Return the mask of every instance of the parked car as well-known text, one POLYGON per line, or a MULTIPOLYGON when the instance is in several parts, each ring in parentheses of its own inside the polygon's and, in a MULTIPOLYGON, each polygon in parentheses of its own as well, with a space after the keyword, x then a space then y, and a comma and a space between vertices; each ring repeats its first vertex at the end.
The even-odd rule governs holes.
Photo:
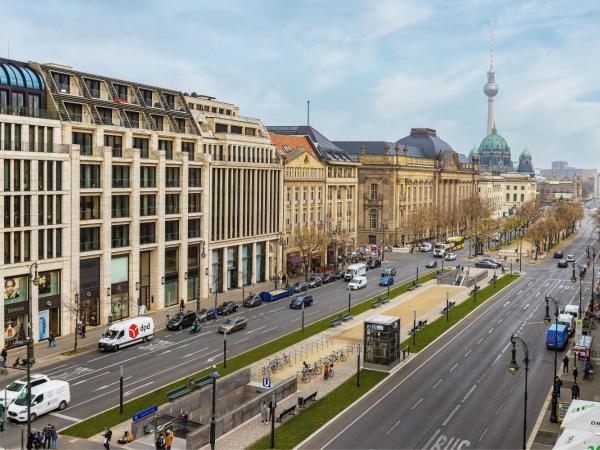
POLYGON ((436 268, 437 266, 437 261, 435 260, 429 260, 425 265, 426 268, 436 268))
POLYGON ((296 282, 293 286, 292 288, 294 293, 298 293, 302 292, 307 291, 309 287, 308 283, 304 282, 296 282))
POLYGON ((351 290, 357 290, 363 288, 367 286, 367 278, 364 276, 356 276, 349 282, 348 287, 351 290))
POLYGON ((303 302, 305 307, 311 306, 313 303, 313 299, 312 295, 308 295, 304 294, 305 295, 299 295, 293 298, 290 303, 290 308, 293 309, 298 309, 302 308, 302 306, 303 302))
POLYGON ((367 269, 374 269, 380 267, 381 267, 381 260, 378 258, 371 258, 367 263, 367 269))
POLYGON ((450 252, 446 254, 444 258, 447 261, 454 261, 458 258, 457 257, 456 253, 452 252, 450 252))
POLYGON ((567 262, 571 262, 569 263, 575 262, 575 258, 574 255, 570 254, 566 256, 568 257, 566 258, 567 262))
POLYGON ((335 278, 336 279, 343 279, 344 275, 344 272, 339 270, 335 270, 332 274, 335 278))
POLYGON ((503 266, 503 262, 497 259, 496 259, 489 257, 484 257, 486 258, 482 258, 481 261, 486 261, 496 265, 497 268, 501 268, 503 266))
POLYGON ((492 269, 497 269, 498 265, 494 262, 493 262, 489 260, 483 259, 481 260, 480 260, 475 263, 475 267, 479 268, 492 269))
POLYGON ((246 318, 242 317, 232 318, 227 320, 224 324, 219 327, 218 332, 222 334, 225 333, 229 334, 236 331, 246 328, 248 322, 246 318))
POLYGON ((420 253, 421 252, 428 252, 432 251, 433 247, 433 245, 429 242, 423 242, 419 248, 420 253))
MULTIPOLYGON (((27 378, 22 378, 14 381, 7 385, 6 388, 0 391, 0 405, 6 407, 12 403, 16 398, 25 393, 27 384, 27 378), (4 403, 6 397, 6 406, 4 403)), ((47 375, 41 374, 31 374, 31 387, 33 388, 51 380, 47 375)))
POLYGON ((262 300, 259 295, 254 293, 250 293, 244 300, 243 302, 243 306, 251 308, 262 305, 262 300))
POLYGON ((558 268, 566 268, 568 267, 568 263, 566 259, 560 259, 557 264, 558 268))
POLYGON ((327 284, 337 280, 337 278, 334 273, 330 273, 330 274, 325 275, 322 282, 323 284, 327 284))
POLYGON ((382 276, 395 276, 396 274, 396 269, 393 267, 385 267, 382 272, 382 276))
POLYGON ((226 301, 221 304, 217 309, 218 314, 221 315, 227 315, 237 311, 238 309, 238 304, 234 301, 226 301))
POLYGON ((180 312, 170 317, 167 323, 166 328, 170 330, 181 330, 192 325, 197 318, 196 313, 192 311, 188 311, 186 312, 180 312))
POLYGON ((216 320, 218 315, 218 312, 216 308, 212 308, 208 309, 204 308, 202 308, 196 312, 196 316, 199 321, 202 322, 210 320, 216 320))
POLYGON ((310 288, 314 288, 322 285, 323 284, 323 280, 321 276, 313 276, 308 282, 309 289, 310 288))
POLYGON ((563 254, 562 250, 558 250, 554 252, 554 258, 557 259, 561 259, 563 258, 563 254))

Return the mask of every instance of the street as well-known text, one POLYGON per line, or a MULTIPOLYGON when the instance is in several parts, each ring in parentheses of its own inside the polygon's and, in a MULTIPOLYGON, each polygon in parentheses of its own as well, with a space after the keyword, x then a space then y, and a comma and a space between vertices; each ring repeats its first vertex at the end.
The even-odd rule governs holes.
MULTIPOLYGON (((452 330, 448 335, 421 353, 403 369, 398 371, 322 431, 311 438, 302 448, 521 448, 523 417, 524 370, 512 377, 507 368, 510 358, 510 337, 513 332, 528 342, 530 356, 528 394, 528 436, 532 429, 553 381, 554 352, 545 348, 544 295, 553 295, 562 305, 579 302, 579 283, 571 283, 571 268, 559 270, 550 254, 541 264, 522 266, 527 273, 474 314, 469 320, 452 330)), ((579 233, 563 248, 565 252, 574 254, 578 262, 585 262, 587 246, 593 243, 595 236, 590 220, 585 220, 579 233)), ((591 271, 587 273, 583 286, 584 309, 590 299, 591 271)), ((517 361, 522 367, 523 351, 517 348, 517 361)), ((562 356, 558 353, 559 371, 562 356)))
MULTIPOLYGON (((61 429, 117 405, 119 400, 119 365, 124 364, 125 401, 129 400, 208 367, 222 360, 223 336, 216 333, 217 327, 230 317, 243 316, 250 320, 247 329, 228 336, 227 355, 231 357, 300 328, 301 324, 301 311, 289 309, 289 298, 250 309, 241 307, 236 314, 219 318, 216 322, 203 323, 201 333, 191 335, 188 328, 178 332, 162 330, 156 333, 154 340, 146 344, 130 347, 115 353, 89 352, 58 363, 34 369, 31 373, 44 373, 52 378, 69 381, 71 390, 71 402, 67 409, 36 419, 33 428, 41 428, 49 422, 61 429)), ((347 307, 348 299, 347 282, 337 281, 309 291, 315 298, 314 304, 305 309, 305 324, 310 324, 347 307)), ((419 276, 431 271, 424 268, 425 261, 432 259, 432 253, 397 254, 386 252, 383 267, 392 266, 397 268, 396 285, 416 277, 416 264, 419 264, 419 276)), ((367 272, 368 284, 366 288, 352 292, 352 305, 388 289, 377 285, 381 269, 375 269, 367 272)), ((20 445, 20 432, 17 425, 9 423, 8 433, 3 433, 2 439, 8 439, 5 445, 10 448, 20 445)), ((10 375, 3 380, 2 387, 14 379, 24 377, 25 373, 21 371, 11 370, 10 375)), ((459 254, 464 255, 467 250, 462 250, 459 254)))

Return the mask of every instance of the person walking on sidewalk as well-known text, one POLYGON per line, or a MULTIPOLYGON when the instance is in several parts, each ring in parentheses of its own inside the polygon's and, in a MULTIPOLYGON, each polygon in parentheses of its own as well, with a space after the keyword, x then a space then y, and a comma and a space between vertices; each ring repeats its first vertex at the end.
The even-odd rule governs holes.
POLYGON ((174 438, 172 430, 168 430, 166 435, 165 438, 165 446, 166 450, 171 450, 173 443, 174 438))
POLYGON ((562 382, 559 377, 555 377, 554 386, 554 390, 557 398, 560 398, 560 391, 562 386, 562 382))
POLYGON ((81 325, 81 337, 82 339, 85 338, 86 330, 86 325, 87 324, 83 323, 81 325))
POLYGON ((578 370, 577 367, 574 367, 573 371, 574 383, 577 383, 578 370))
POLYGON ((55 449, 59 448, 57 446, 58 435, 56 429, 54 425, 51 425, 51 438, 50 447, 51 449, 55 449))
POLYGON ((569 359, 568 355, 565 354, 564 358, 563 359, 563 373, 567 373, 567 375, 569 371, 568 369, 569 363, 569 359))
POLYGON ((572 400, 579 399, 580 391, 580 390, 579 386, 575 383, 571 386, 572 400))
POLYGON ((262 423, 268 423, 268 410, 267 406, 266 401, 263 400, 260 406, 261 420, 262 423))
POLYGON ((180 302, 180 312, 183 312, 185 309, 185 304, 184 299, 181 299, 180 302))
POLYGON ((45 449, 50 449, 52 435, 52 431, 51 426, 49 423, 45 428, 44 426, 42 433, 44 437, 44 442, 43 444, 45 449))
POLYGON ((103 435, 104 439, 104 441, 103 445, 106 450, 109 450, 110 448, 110 441, 112 436, 112 432, 110 428, 106 428, 103 435))
POLYGON ((2 360, 2 367, 6 367, 7 365, 7 356, 8 356, 7 352, 6 347, 3 347, 2 351, 0 352, 0 356, 2 360))

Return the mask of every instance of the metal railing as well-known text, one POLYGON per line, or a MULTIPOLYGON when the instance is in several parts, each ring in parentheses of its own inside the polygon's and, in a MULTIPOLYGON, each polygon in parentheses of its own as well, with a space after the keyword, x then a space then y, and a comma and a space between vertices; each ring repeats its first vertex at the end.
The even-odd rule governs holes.
POLYGON ((111 240, 111 248, 114 248, 125 247, 129 246, 129 239, 128 237, 124 237, 122 238, 115 238, 111 240))
POLYGON ((10 106, 5 105, 0 107, 0 114, 31 117, 58 120, 59 118, 57 112, 49 110, 36 108, 22 107, 17 108, 10 106))
POLYGON ((99 250, 100 248, 100 243, 99 239, 94 241, 85 241, 80 243, 80 251, 82 252, 99 250))
POLYGON ((80 188, 83 189, 90 189, 101 188, 101 178, 81 178, 80 181, 80 188))
POLYGON ((156 242, 156 235, 154 234, 148 234, 146 235, 140 235, 140 244, 152 244, 156 242))
POLYGON ((112 187, 115 188, 129 188, 130 186, 130 178, 113 178, 112 181, 112 187))

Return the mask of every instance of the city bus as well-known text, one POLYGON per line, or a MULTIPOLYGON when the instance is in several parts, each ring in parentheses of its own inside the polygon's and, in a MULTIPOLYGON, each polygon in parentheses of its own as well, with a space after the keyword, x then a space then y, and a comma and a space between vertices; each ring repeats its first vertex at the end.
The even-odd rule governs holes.
POLYGON ((464 248, 464 244, 465 238, 462 236, 455 236, 447 238, 446 243, 451 245, 451 247, 447 249, 449 250, 455 251, 464 248))

